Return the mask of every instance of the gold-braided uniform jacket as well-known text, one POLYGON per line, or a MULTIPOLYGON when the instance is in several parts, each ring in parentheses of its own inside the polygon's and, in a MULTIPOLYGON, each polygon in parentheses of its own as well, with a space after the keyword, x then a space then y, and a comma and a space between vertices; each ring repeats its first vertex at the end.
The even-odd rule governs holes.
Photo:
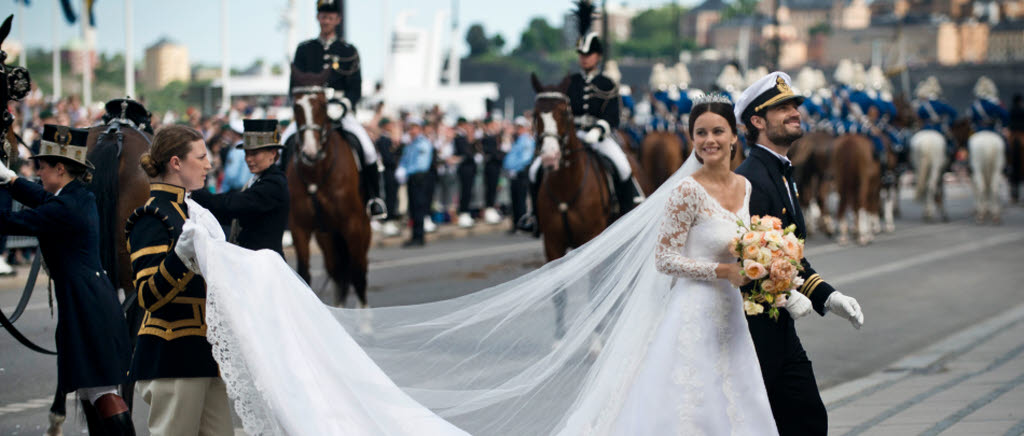
POLYGON ((207 326, 205 320, 206 298, 206 285, 202 277, 189 270, 174 252, 174 248, 188 214, 184 188, 160 183, 150 185, 150 197, 146 204, 135 211, 126 224, 126 232, 138 303, 145 311, 131 365, 131 377, 136 380, 163 378, 218 377, 218 367, 212 356, 211 345, 206 341, 207 326))

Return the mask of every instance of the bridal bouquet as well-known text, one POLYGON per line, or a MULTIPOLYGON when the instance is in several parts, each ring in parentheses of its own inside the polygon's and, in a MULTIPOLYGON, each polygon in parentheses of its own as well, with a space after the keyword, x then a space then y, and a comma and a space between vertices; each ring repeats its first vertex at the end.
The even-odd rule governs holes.
POLYGON ((744 292, 744 309, 747 315, 756 315, 764 312, 766 307, 770 318, 777 320, 780 307, 785 305, 788 293, 802 285, 805 280, 797 275, 803 268, 800 261, 803 257, 804 241, 795 237, 795 224, 782 229, 781 219, 771 216, 762 217, 754 215, 749 224, 737 221, 742 234, 731 241, 730 249, 732 253, 742 260, 742 274, 754 282, 750 292, 744 292))

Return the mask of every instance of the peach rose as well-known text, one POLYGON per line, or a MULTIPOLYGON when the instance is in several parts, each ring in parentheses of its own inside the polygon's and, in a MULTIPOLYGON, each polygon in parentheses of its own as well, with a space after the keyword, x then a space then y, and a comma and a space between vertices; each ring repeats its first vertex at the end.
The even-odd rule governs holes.
POLYGON ((777 291, 777 287, 776 282, 771 279, 768 279, 761 282, 761 287, 764 292, 769 293, 765 297, 770 303, 772 299, 771 295, 777 291))
POLYGON ((744 245, 759 245, 762 238, 762 232, 752 231, 746 233, 742 236, 741 240, 744 245))
POLYGON ((764 265, 770 265, 772 258, 771 250, 766 247, 761 247, 759 250, 759 254, 755 260, 764 265))
POLYGON ((782 230, 782 223, 780 219, 776 217, 770 217, 765 217, 768 222, 770 228, 774 230, 782 230))
POLYGON ((743 270, 745 275, 752 280, 757 280, 763 278, 768 275, 768 271, 763 264, 754 261, 749 259, 743 260, 743 270))
POLYGON ((774 307, 784 307, 786 304, 788 299, 788 295, 786 293, 782 293, 777 296, 774 303, 774 307))
POLYGON ((752 227, 757 226, 760 224, 761 218, 759 215, 752 215, 750 223, 752 227))
POLYGON ((785 238, 782 248, 786 255, 796 260, 802 259, 803 255, 803 247, 800 243, 789 238, 785 238))
POLYGON ((780 248, 783 244, 784 239, 783 235, 780 231, 776 230, 772 230, 764 233, 764 239, 772 249, 780 248))
POLYGON ((748 245, 743 248, 742 254, 744 259, 751 259, 756 260, 760 255, 761 251, 759 245, 748 245))
POLYGON ((775 259, 770 266, 770 272, 771 278, 777 282, 788 281, 792 280, 797 275, 797 268, 790 261, 783 259, 775 259))

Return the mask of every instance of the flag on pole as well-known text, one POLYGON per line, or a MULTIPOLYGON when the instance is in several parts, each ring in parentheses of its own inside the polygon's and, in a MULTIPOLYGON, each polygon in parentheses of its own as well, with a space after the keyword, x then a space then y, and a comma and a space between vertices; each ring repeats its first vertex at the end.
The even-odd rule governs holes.
MULTIPOLYGON (((71 4, 71 0, 61 0, 61 4, 65 17, 69 24, 75 24, 78 18, 71 4)), ((90 27, 95 27, 96 23, 93 10, 95 0, 84 0, 84 9, 83 14, 88 16, 88 23, 90 27)), ((21 0, 28 4, 28 0, 21 0)))

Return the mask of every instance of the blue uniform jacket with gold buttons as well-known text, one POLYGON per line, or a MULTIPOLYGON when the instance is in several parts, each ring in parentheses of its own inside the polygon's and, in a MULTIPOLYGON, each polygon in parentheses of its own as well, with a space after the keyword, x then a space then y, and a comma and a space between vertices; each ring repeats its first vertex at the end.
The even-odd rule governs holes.
POLYGON ((206 285, 203 279, 189 270, 174 252, 174 246, 188 215, 184 188, 155 182, 150 188, 150 198, 144 206, 137 209, 127 222, 128 244, 138 303, 145 311, 132 360, 131 373, 134 380, 148 380, 161 378, 216 377, 219 369, 213 358, 211 346, 206 340, 207 326, 205 320, 206 298, 206 285))
POLYGON ((56 196, 44 190, 42 186, 19 177, 8 188, 13 198, 28 208, 18 212, 7 210, 0 211, 0 233, 11 235, 28 235, 37 237, 49 274, 53 281, 53 290, 58 306, 56 335, 58 379, 59 392, 72 392, 79 388, 117 385, 126 381, 129 356, 128 326, 122 313, 115 288, 101 268, 99 253, 99 221, 95 196, 78 180, 66 184, 56 196))

